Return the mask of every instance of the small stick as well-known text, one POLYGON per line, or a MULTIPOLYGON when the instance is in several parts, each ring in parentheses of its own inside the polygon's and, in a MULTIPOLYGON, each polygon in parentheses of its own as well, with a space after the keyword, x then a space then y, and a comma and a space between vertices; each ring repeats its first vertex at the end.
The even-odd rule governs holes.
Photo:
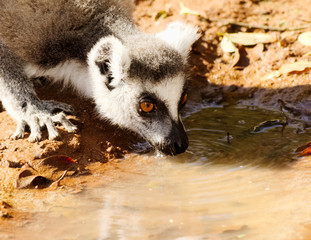
POLYGON ((63 174, 58 178, 60 179, 58 179, 50 185, 50 188, 56 188, 60 186, 60 181, 66 176, 67 172, 67 170, 65 170, 63 174))
POLYGON ((58 180, 56 181, 59 186, 59 182, 63 179, 64 179, 65 175, 66 177, 67 171, 66 169, 64 172, 58 180))
POLYGON ((231 133, 227 132, 227 144, 230 144, 230 134, 231 133))
POLYGON ((298 18, 298 20, 311 23, 311 19, 298 18))
POLYGON ((253 29, 261 29, 266 30, 283 32, 286 31, 296 31, 308 28, 310 25, 310 24, 299 27, 285 28, 287 27, 277 27, 262 25, 253 25, 243 22, 227 21, 220 19, 213 19, 207 18, 200 16, 207 21, 216 22, 222 22, 222 24, 223 26, 228 25, 234 25, 248 28, 253 29))

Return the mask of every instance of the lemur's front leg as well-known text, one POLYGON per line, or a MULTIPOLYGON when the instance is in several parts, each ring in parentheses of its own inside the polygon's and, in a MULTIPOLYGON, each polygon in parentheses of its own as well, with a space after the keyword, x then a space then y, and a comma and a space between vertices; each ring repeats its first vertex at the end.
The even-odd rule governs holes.
POLYGON ((23 138, 26 125, 30 127, 31 134, 28 138, 30 142, 41 141, 41 127, 46 126, 50 140, 57 138, 59 135, 54 123, 61 123, 69 133, 77 129, 65 116, 64 112, 71 112, 71 108, 69 105, 53 101, 41 101, 37 96, 34 90, 32 81, 25 76, 23 70, 24 63, 5 46, 0 41, 0 98, 6 110, 17 123, 17 128, 15 132, 12 136, 13 139, 23 138), (55 110, 62 111, 55 114, 55 110))

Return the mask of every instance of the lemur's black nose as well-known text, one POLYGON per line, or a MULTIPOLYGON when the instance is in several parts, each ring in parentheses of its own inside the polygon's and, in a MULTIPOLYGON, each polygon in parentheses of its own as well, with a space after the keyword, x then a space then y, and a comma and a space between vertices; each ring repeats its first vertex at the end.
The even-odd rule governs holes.
POLYGON ((180 154, 185 152, 188 147, 188 138, 183 126, 181 122, 180 121, 177 123, 173 123, 171 132, 170 133, 168 137, 166 138, 164 143, 162 143, 160 148, 158 149, 162 152, 167 155, 175 155, 180 154))
POLYGON ((178 154, 183 153, 187 150, 188 146, 188 140, 187 142, 181 143, 182 144, 175 142, 174 145, 174 152, 173 156, 174 155, 178 154))

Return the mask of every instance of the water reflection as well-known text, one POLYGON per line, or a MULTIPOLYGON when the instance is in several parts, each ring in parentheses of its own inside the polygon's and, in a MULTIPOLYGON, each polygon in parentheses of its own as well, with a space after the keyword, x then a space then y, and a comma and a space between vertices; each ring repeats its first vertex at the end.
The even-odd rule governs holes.
POLYGON ((35 220, 14 233, 17 239, 97 239, 171 239, 185 240, 207 239, 220 240, 238 239, 283 240, 302 239, 302 227, 311 221, 311 167, 298 170, 291 166, 292 152, 296 147, 310 139, 307 133, 297 135, 293 128, 286 128, 282 136, 279 126, 255 134, 250 131, 254 126, 263 121, 283 118, 279 113, 263 110, 252 110, 241 108, 229 108, 227 109, 205 109, 188 117, 185 122, 190 138, 190 147, 188 152, 177 157, 157 158, 150 156, 132 156, 124 161, 132 161, 144 170, 144 174, 134 174, 130 181, 117 181, 107 187, 89 189, 81 194, 56 196, 51 193, 51 199, 47 200, 41 212, 35 214, 35 220), (227 142, 227 131, 230 136, 230 143, 227 142))

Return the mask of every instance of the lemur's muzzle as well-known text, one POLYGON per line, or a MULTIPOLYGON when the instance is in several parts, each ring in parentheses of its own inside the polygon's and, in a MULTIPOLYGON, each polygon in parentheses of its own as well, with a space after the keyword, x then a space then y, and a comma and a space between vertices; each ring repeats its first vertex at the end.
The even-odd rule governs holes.
POLYGON ((168 136, 165 138, 163 143, 158 146, 158 149, 162 152, 167 155, 176 155, 185 152, 188 147, 188 138, 183 125, 181 121, 177 123, 173 122, 172 124, 172 128, 168 136))

